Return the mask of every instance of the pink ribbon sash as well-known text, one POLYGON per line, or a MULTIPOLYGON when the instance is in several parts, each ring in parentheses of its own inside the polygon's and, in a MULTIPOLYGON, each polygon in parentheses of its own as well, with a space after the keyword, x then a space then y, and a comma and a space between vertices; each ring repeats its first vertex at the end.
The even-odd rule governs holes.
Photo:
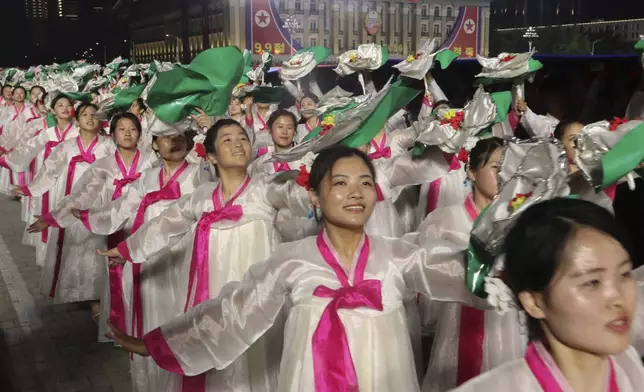
POLYGON ((285 162, 273 162, 273 166, 275 173, 277 173, 291 170, 290 166, 285 162))
MULTIPOLYGON (((190 308, 190 299, 192 292, 194 286, 195 292, 192 306, 196 306, 210 298, 209 284, 209 245, 210 227, 215 223, 224 220, 228 220, 236 222, 240 220, 243 215, 243 210, 241 206, 237 205, 233 205, 234 201, 244 192, 250 182, 250 176, 246 179, 229 200, 222 207, 221 184, 218 185, 214 191, 212 197, 214 210, 209 212, 204 212, 198 222, 195 236, 193 244, 193 250, 189 274, 189 282, 186 302, 183 310, 186 311, 190 308)), ((182 380, 182 392, 204 392, 206 387, 206 381, 205 374, 201 374, 193 377, 184 376, 182 380)))
MULTIPOLYGON (((431 182, 429 188, 427 195, 426 215, 432 212, 437 208, 440 195, 440 191, 442 183, 442 177, 431 182)), ((449 172, 460 169, 461 165, 459 160, 456 154, 452 154, 444 153, 445 160, 449 163, 449 172)))
POLYGON ((338 309, 353 309, 363 307, 383 311, 381 280, 364 280, 364 274, 369 254, 369 239, 366 235, 357 260, 353 284, 351 285, 345 271, 338 262, 323 237, 323 232, 319 232, 317 239, 317 246, 323 258, 334 271, 342 286, 338 289, 331 289, 320 284, 314 291, 313 296, 332 299, 323 312, 319 323, 314 333, 312 341, 315 384, 316 392, 359 391, 358 382, 344 326, 338 314, 338 309))
MULTIPOLYGON (((92 153, 98 141, 98 137, 94 138, 86 150, 84 148, 80 136, 78 136, 76 140, 80 154, 71 158, 69 162, 65 186, 65 196, 70 195, 72 188, 77 164, 82 162, 92 164, 95 160, 95 155, 92 153)), ((65 229, 59 229, 57 243, 57 248, 53 279, 50 291, 50 297, 54 298, 62 260, 62 252, 64 241, 65 229)), ((47 197, 47 206, 49 201, 47 197)))
POLYGON ((368 155, 371 160, 375 160, 385 158, 391 158, 391 148, 386 145, 386 134, 383 135, 379 144, 372 140, 370 144, 374 147, 374 151, 368 155))
POLYGON ((139 149, 136 152, 132 164, 128 171, 117 149, 115 156, 116 163, 123 178, 119 179, 115 179, 113 183, 115 187, 114 192, 112 196, 112 200, 115 200, 121 197, 123 188, 128 185, 135 181, 140 177, 141 173, 137 171, 140 155, 139 149))
POLYGON ((260 129, 260 131, 264 131, 269 130, 268 126, 266 122, 262 116, 260 115, 258 111, 255 113, 257 114, 257 118, 260 122, 262 125, 260 129))
MULTIPOLYGON (((528 345, 525 356, 525 360, 534 376, 536 378, 544 392, 563 392, 564 390, 561 383, 566 383, 565 379, 547 351, 541 342, 533 342, 528 345)), ((612 359, 609 359, 609 375, 608 392, 619 392, 619 388, 612 359)))
MULTIPOLYGON (((145 212, 148 207, 162 200, 175 200, 181 197, 180 185, 176 180, 185 170, 189 166, 188 162, 184 162, 182 166, 173 174, 164 186, 164 175, 163 168, 160 169, 159 176, 159 190, 151 192, 145 195, 139 207, 131 230, 131 234, 135 233, 144 223, 145 212)), ((132 267, 133 281, 132 316, 132 330, 135 336, 139 338, 143 338, 143 302, 141 290, 141 271, 142 267, 140 263, 133 263, 132 267)))
POLYGON ((190 307, 190 297, 192 293, 193 287, 195 287, 195 293, 192 307, 210 298, 209 289, 209 277, 208 268, 210 228, 215 223, 224 220, 228 220, 236 222, 240 220, 243 215, 243 211, 242 206, 232 204, 243 193, 250 183, 250 176, 246 179, 229 200, 222 207, 221 194, 221 184, 218 185, 214 191, 212 197, 214 210, 209 212, 204 212, 198 222, 194 243, 191 263, 189 275, 188 293, 184 309, 186 312, 190 307))
MULTIPOLYGON (((70 123, 67 127, 62 134, 56 125, 54 129, 56 136, 57 140, 49 141, 45 143, 43 159, 43 162, 49 157, 54 148, 64 141, 67 134, 74 124, 70 123)), ((49 214, 49 192, 45 192, 42 197, 41 202, 41 216, 45 216, 49 214)), ((41 242, 46 243, 48 239, 48 228, 47 228, 41 232, 41 242)))
MULTIPOLYGON (((485 311, 464 305, 462 305, 460 312, 457 373, 457 385, 460 385, 480 374, 483 361, 483 345, 485 337, 485 311)), ((464 205, 472 222, 476 221, 479 213, 470 194, 466 199, 464 205)))
POLYGON ((311 126, 307 123, 309 122, 305 122, 305 127, 307 131, 307 133, 310 133, 313 129, 317 128, 320 124, 320 122, 319 117, 315 126, 311 126))

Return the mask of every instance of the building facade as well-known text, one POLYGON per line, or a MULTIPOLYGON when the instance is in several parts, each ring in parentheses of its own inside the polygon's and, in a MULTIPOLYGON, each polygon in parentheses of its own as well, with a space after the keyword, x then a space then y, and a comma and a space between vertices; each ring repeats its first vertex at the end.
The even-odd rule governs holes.
MULTIPOLYGON (((373 42, 387 47, 392 58, 402 58, 414 53, 427 40, 437 37, 461 52, 464 57, 474 57, 477 53, 487 54, 489 43, 490 0, 437 0, 412 2, 408 0, 371 1, 343 0, 216 0, 191 6, 186 10, 189 20, 189 44, 190 58, 208 47, 231 45, 250 50, 256 54, 262 51, 272 52, 278 62, 289 57, 294 50, 310 46, 324 46, 331 49, 333 57, 360 44, 373 42), (466 40, 457 37, 461 29, 466 40)), ((155 59, 173 61, 184 48, 180 26, 180 10, 176 9, 164 13, 131 22, 132 42, 131 57, 140 62, 146 62, 155 59)))

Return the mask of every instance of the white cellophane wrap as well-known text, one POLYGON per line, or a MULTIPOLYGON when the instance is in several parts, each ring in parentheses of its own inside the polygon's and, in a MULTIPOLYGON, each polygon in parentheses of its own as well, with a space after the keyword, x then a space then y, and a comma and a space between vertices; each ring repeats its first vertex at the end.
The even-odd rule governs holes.
POLYGON ((603 121, 590 124, 586 126, 582 129, 581 133, 576 136, 574 145, 575 157, 575 164, 583 174, 586 179, 594 186, 601 185, 603 177, 603 172, 601 160, 602 156, 606 153, 628 133, 643 122, 639 120, 634 120, 620 125, 616 130, 610 131, 610 125, 607 121, 603 121))
POLYGON ((290 60, 283 63, 280 69, 280 77, 285 80, 294 81, 302 78, 311 73, 317 65, 313 52, 305 51, 294 55, 290 60))
POLYGON ((176 123, 167 123, 163 121, 153 114, 151 114, 148 120, 148 126, 145 132, 149 133, 154 136, 169 136, 177 134, 182 134, 192 129, 197 129, 195 122, 191 117, 189 117, 176 123))
MULTIPOLYGON (((278 247, 268 260, 253 265, 240 282, 231 282, 223 288, 218 296, 161 327, 161 332, 183 371, 189 375, 199 374, 212 369, 224 369, 248 350, 248 346, 259 339, 274 326, 276 317, 290 304, 285 330, 278 391, 313 391, 314 383, 312 336, 330 299, 312 296, 315 288, 322 285, 335 289, 341 286, 335 273, 323 259, 317 249, 315 236, 304 239, 278 247)), ((459 301, 469 301, 472 296, 463 285, 457 286, 456 281, 464 278, 464 269, 453 264, 462 254, 448 241, 434 241, 419 247, 401 240, 371 236, 369 254, 364 279, 376 279, 382 282, 383 312, 362 308, 338 311, 346 332, 349 346, 361 390, 377 392, 397 390, 418 391, 418 383, 406 323, 403 302, 411 293, 418 292, 439 300, 447 295, 459 301)), ((348 272, 349 280, 353 275, 353 269, 348 272)))
POLYGON ((513 140, 508 142, 504 148, 499 168, 497 174, 499 192, 471 234, 479 244, 483 245, 487 251, 493 255, 498 255, 504 238, 520 214, 532 205, 541 201, 569 195, 567 161, 560 143, 547 140, 529 140, 525 141, 513 140), (515 211, 511 211, 510 204, 517 194, 528 194, 532 193, 522 205, 515 211))
MULTIPOLYGON (((435 331, 431 357, 422 387, 422 392, 444 392, 456 387, 457 381, 458 356, 461 304, 446 302, 424 301, 420 314, 428 314, 422 319, 425 325, 435 325, 435 331)), ((483 360, 481 371, 485 372, 522 356, 527 343, 527 336, 523 335, 517 311, 511 311, 503 315, 490 308, 485 311, 484 334, 482 345, 483 360)), ((419 227, 417 241, 421 243, 436 240, 444 240, 454 244, 461 250, 461 257, 453 260, 453 269, 464 269, 473 221, 463 203, 446 207, 437 209, 426 217, 419 227)), ((489 308, 488 302, 477 297, 465 305, 483 309, 489 308)), ((455 284, 465 287, 465 278, 455 284)))
POLYGON ((272 160, 289 162, 300 158, 310 152, 316 153, 328 147, 338 143, 347 137, 359 127, 373 112, 391 88, 391 79, 379 92, 372 96, 369 95, 365 96, 365 100, 355 107, 336 114, 334 119, 335 125, 328 133, 302 143, 280 153, 274 154, 272 160))
MULTIPOLYGON (((82 82, 82 81, 88 74, 92 74, 95 72, 100 72, 101 68, 99 64, 89 64, 76 68, 72 73, 72 78, 78 83, 82 82)), ((56 75, 48 75, 51 77, 56 75)))
MULTIPOLYGON (((185 239, 177 238, 174 245, 165 253, 138 260, 143 261, 141 273, 141 289, 143 308, 143 329, 144 333, 159 326, 180 314, 178 303, 180 301, 176 294, 184 260, 189 259, 192 241, 187 235, 185 239)), ((159 190, 159 172, 164 168, 156 167, 144 171, 138 181, 132 184, 120 199, 97 206, 89 211, 88 218, 92 231, 106 235, 131 227, 139 206, 145 194, 159 190)), ((158 368, 150 358, 135 357, 130 366, 134 390, 138 392, 162 391, 174 375, 158 368)), ((189 195, 200 185, 209 181, 209 175, 198 165, 191 163, 176 180, 180 187, 182 195, 189 195)), ((123 267, 123 293, 126 312, 126 325, 129 334, 133 334, 131 322, 132 318, 132 263, 126 263, 123 267)), ((173 201, 161 200, 147 208, 143 220, 147 222, 163 213, 173 201)), ((127 243, 133 251, 142 247, 155 246, 159 239, 148 238, 137 244, 127 243)), ((105 265, 105 259, 101 257, 100 264, 105 265)))
POLYGON ((123 75, 129 77, 133 77, 138 76, 141 72, 146 70, 149 68, 149 64, 144 64, 137 63, 129 65, 123 73, 123 75))
POLYGON ((441 40, 438 38, 434 38, 431 40, 426 40, 417 53, 419 57, 412 61, 404 60, 393 66, 395 68, 399 70, 403 76, 419 80, 424 79, 428 72, 433 68, 435 56, 438 52, 437 51, 441 44, 441 40))
POLYGON ((269 61, 271 61, 271 56, 269 52, 264 52, 261 56, 261 62, 251 70, 246 73, 246 76, 250 79, 259 84, 263 84, 265 75, 264 74, 264 69, 269 61))
MULTIPOLYGON (((78 92, 79 90, 78 82, 74 79, 73 75, 63 74, 53 74, 48 76, 48 78, 42 85, 45 90, 49 92, 58 91, 62 93, 71 92, 78 92)), ((52 99, 56 97, 54 96, 52 99)))
MULTIPOLYGON (((5 155, 5 160, 11 169, 16 172, 25 171, 29 170, 31 162, 35 160, 35 167, 36 173, 43 167, 43 163, 46 143, 52 141, 60 141, 58 135, 63 136, 62 131, 57 135, 54 127, 42 130, 34 136, 28 139, 23 143, 17 145, 12 152, 5 155)), ((47 245, 40 240, 40 234, 35 244, 36 250, 36 264, 43 268, 47 245)), ((42 203, 43 201, 41 197, 32 197, 30 200, 33 215, 42 215, 42 203)), ((78 135, 78 128, 74 125, 64 136, 64 140, 77 137, 78 135)), ((49 204, 46 208, 46 211, 53 209, 57 202, 56 195, 50 193, 49 200, 49 204)), ((30 224, 34 222, 35 218, 27 222, 30 224)), ((0 170, 0 172, 0 179, 4 176, 0 170)), ((56 230, 54 227, 48 230, 56 230)))
MULTIPOLYGON (((452 392, 480 392, 484 391, 507 392, 540 392, 544 391, 538 380, 534 375, 525 359, 520 358, 484 374, 457 388, 452 392)), ((620 392, 638 392, 644 384, 644 369, 640 358, 633 347, 629 347, 624 353, 610 357, 614 367, 616 379, 620 392)), ((536 343, 541 346, 540 351, 547 367, 553 370, 553 376, 559 383, 564 391, 572 391, 554 360, 542 344, 536 343)))
POLYGON ((534 53, 532 52, 527 52, 525 53, 501 53, 496 57, 487 58, 479 55, 477 55, 477 59, 483 68, 483 70, 476 77, 482 77, 498 79, 512 79, 530 72, 529 61, 532 57, 534 53), (502 61, 510 56, 514 56, 514 58, 508 61, 502 61))
POLYGON ((381 46, 373 43, 359 45, 357 49, 347 51, 340 55, 337 60, 339 65, 333 70, 341 76, 348 76, 358 71, 369 70, 376 70, 382 66, 382 50, 381 46))
MULTIPOLYGON (((65 228, 65 233, 62 245, 61 263, 54 298, 54 303, 64 303, 99 300, 103 292, 105 281, 104 258, 96 253, 96 249, 103 249, 106 245, 106 237, 89 233, 80 220, 65 228)), ((70 159, 80 154, 76 137, 60 143, 53 151, 29 186, 29 190, 34 197, 40 197, 48 190, 53 207, 64 198, 70 159)), ((48 296, 52 287, 58 248, 57 241, 59 230, 50 227, 43 271, 40 288, 43 295, 48 296)), ((107 156, 113 155, 115 148, 111 138, 99 136, 99 141, 93 151, 94 156, 98 159, 107 156)), ((77 164, 73 180, 74 184, 79 180, 85 171, 89 169, 90 164, 83 162, 77 164)), ((95 200, 86 200, 87 204, 81 207, 86 208, 92 207, 95 200)))
MULTIPOLYGON (((466 143, 471 146, 476 143, 476 139, 471 139, 481 131, 494 123, 496 116, 496 105, 489 94, 484 91, 481 86, 476 92, 473 99, 462 109, 464 116, 459 129, 454 129, 451 124, 440 124, 440 120, 432 120, 428 122, 424 131, 422 131, 416 141, 429 146, 437 146, 443 151, 447 153, 457 153, 466 143)), ((437 118, 441 118, 448 112, 455 109, 438 109, 437 118)))
POLYGON ((123 61, 123 60, 121 56, 119 56, 106 65, 103 71, 103 76, 106 76, 113 72, 113 71, 119 69, 117 68, 123 61))
POLYGON ((109 83, 109 81, 106 77, 102 76, 101 77, 94 79, 90 80, 87 84, 83 90, 83 92, 90 92, 103 86, 109 83))
MULTIPOLYGON (((223 220, 212 224, 210 231, 208 251, 209 297, 216 297, 228 282, 241 280, 245 272, 254 264, 267 258, 280 242, 280 235, 273 224, 279 210, 287 209, 295 216, 306 216, 309 209, 308 193, 294 182, 282 183, 273 182, 271 176, 256 176, 233 203, 242 207, 244 216, 238 221, 223 220), (247 246, 251 241, 254 246, 247 246)), ((203 214, 214 210, 213 195, 217 183, 208 183, 201 186, 172 205, 161 215, 148 222, 127 240, 132 257, 136 263, 145 260, 144 267, 152 259, 163 256, 170 247, 182 238, 189 238, 187 246, 191 245, 194 237, 194 224, 203 214)), ((277 380, 282 342, 283 320, 275 320, 276 324, 266 338, 252 345, 246 356, 242 356, 225 369, 207 374, 207 390, 230 391, 246 388, 259 391, 273 391, 277 380)), ((178 312, 182 313, 187 299, 192 300, 194 293, 188 293, 188 281, 192 251, 190 246, 180 266, 180 273, 175 284, 167 286, 173 290, 178 312)), ((173 376, 164 390, 173 391, 180 390, 180 377, 173 376)))

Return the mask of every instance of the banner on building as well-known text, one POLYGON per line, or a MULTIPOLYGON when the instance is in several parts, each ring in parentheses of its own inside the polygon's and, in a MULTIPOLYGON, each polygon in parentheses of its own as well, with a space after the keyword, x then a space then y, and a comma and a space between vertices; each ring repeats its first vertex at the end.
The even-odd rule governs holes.
POLYGON ((460 55, 460 58, 475 58, 477 54, 483 54, 482 45, 483 38, 481 29, 482 25, 482 8, 473 6, 462 6, 459 10, 459 14, 452 30, 449 36, 446 40, 441 48, 451 49, 460 55))
POLYGON ((287 55, 302 47, 299 42, 292 40, 289 30, 285 27, 285 21, 280 17, 279 10, 274 0, 246 0, 246 47, 255 54, 262 52, 268 52, 274 55, 287 55), (292 41, 293 47, 290 46, 292 41))

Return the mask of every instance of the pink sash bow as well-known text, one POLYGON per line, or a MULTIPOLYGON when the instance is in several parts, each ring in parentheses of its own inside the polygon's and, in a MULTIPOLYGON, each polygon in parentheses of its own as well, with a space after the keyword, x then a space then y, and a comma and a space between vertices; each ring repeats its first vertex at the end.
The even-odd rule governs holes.
MULTIPOLYGON (((188 162, 184 162, 182 166, 173 174, 165 185, 163 185, 164 173, 163 168, 160 169, 159 176, 159 183, 160 189, 149 193, 145 195, 139 207, 131 230, 131 234, 135 233, 144 223, 145 212, 148 207, 162 200, 175 200, 181 197, 181 191, 179 183, 176 180, 188 166, 188 162)), ((133 281, 132 316, 132 330, 136 337, 143 338, 143 315, 141 285, 141 271, 142 267, 140 263, 133 263, 132 267, 133 281)))
POLYGON ((353 309, 362 307, 383 311, 381 280, 364 280, 364 274, 369 254, 369 238, 365 236, 364 243, 360 251, 356 267, 353 285, 350 284, 344 269, 340 266, 324 239, 322 231, 317 238, 317 246, 323 258, 335 272, 343 287, 334 290, 322 285, 314 289, 313 296, 332 299, 323 312, 319 323, 314 333, 312 341, 315 384, 316 392, 346 392, 359 390, 357 377, 345 329, 338 313, 338 309, 353 309))
POLYGON ((285 162, 273 162, 273 166, 275 173, 277 173, 291 170, 290 166, 285 162))
POLYGON ((372 140, 371 143, 372 147, 374 147, 375 151, 368 155, 371 160, 375 160, 385 158, 391 158, 391 148, 386 145, 386 134, 383 135, 379 144, 372 140))
POLYGON ((224 220, 228 220, 236 222, 240 220, 243 215, 243 210, 241 206, 232 204, 240 196, 247 187, 250 182, 250 176, 246 179, 225 205, 222 206, 221 200, 221 184, 217 186, 212 196, 214 209, 213 211, 203 213, 198 223, 194 242, 193 251, 189 275, 188 296, 183 310, 186 311, 190 308, 190 297, 195 286, 195 293, 192 307, 210 298, 209 297, 209 278, 208 267, 210 227, 215 223, 224 220))
POLYGON ((128 185, 135 181, 140 177, 141 173, 137 171, 138 164, 140 156, 139 150, 136 151, 132 164, 128 172, 118 150, 116 151, 115 158, 116 162, 120 172, 123 178, 119 179, 115 179, 113 183, 115 187, 114 194, 113 192, 112 200, 115 200, 121 197, 123 188, 128 185))

